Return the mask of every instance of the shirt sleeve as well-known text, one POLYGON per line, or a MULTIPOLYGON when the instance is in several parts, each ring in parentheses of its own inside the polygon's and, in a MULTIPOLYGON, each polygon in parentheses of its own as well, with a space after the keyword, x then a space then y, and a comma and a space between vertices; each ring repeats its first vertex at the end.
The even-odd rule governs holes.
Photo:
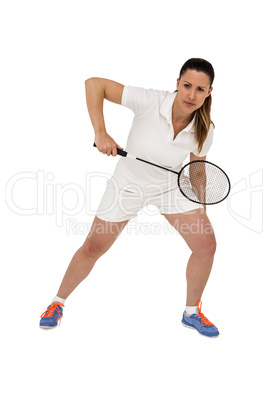
POLYGON ((125 86, 123 90, 121 105, 126 107, 132 110, 137 117, 143 116, 146 112, 150 110, 157 100, 157 96, 156 92, 152 89, 146 89, 138 87, 129 86, 125 86))
POLYGON ((199 157, 203 157, 207 155, 208 152, 211 147, 213 141, 214 133, 214 128, 212 123, 211 123, 209 131, 206 139, 203 145, 200 153, 198 153, 198 147, 194 152, 193 150, 193 154, 199 157))

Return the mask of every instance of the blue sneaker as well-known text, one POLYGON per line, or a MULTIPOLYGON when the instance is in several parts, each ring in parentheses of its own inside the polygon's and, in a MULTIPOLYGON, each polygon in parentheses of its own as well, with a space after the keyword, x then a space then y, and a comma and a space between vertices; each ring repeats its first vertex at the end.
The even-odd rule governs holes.
POLYGON ((198 302, 198 308, 199 314, 193 314, 189 317, 185 316, 185 312, 183 313, 182 324, 183 325, 189 328, 195 329, 202 335, 209 337, 215 337, 219 336, 219 332, 216 326, 209 321, 204 315, 201 311, 201 309, 202 303, 200 299, 198 302))
POLYGON ((59 320, 61 323, 61 319, 63 315, 63 309, 64 305, 61 303, 57 301, 48 306, 47 310, 40 316, 41 320, 40 321, 40 328, 47 329, 49 329, 57 327, 59 320))

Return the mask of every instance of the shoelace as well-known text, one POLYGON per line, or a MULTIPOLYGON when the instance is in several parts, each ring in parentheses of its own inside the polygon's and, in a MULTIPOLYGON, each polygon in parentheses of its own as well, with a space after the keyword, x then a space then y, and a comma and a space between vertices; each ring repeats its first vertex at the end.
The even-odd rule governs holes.
POLYGON ((41 318, 48 317, 52 317, 55 313, 57 311, 59 315, 60 321, 61 324, 61 312, 58 306, 60 305, 60 306, 64 307, 64 305, 60 302, 53 302, 47 309, 40 317, 41 318))
POLYGON ((204 315, 201 311, 202 302, 200 299, 198 302, 197 308, 198 307, 199 314, 195 315, 195 317, 200 318, 201 318, 201 320, 202 326, 213 325, 204 315))

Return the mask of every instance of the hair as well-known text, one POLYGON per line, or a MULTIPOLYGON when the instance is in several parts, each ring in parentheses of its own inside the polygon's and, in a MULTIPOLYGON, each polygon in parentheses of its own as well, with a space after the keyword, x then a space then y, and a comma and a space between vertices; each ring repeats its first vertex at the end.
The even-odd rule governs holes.
MULTIPOLYGON (((212 99, 211 94, 205 99, 205 101, 202 106, 195 111, 196 120, 195 137, 198 144, 198 153, 200 153, 203 145, 207 137, 211 123, 215 127, 215 126, 211 119, 211 111, 212 99)), ((214 79, 215 75, 213 67, 209 62, 203 59, 199 58, 191 58, 185 62, 180 71, 179 78, 181 78, 187 70, 194 70, 198 72, 203 72, 209 77, 210 81, 210 87, 212 86, 214 79)))

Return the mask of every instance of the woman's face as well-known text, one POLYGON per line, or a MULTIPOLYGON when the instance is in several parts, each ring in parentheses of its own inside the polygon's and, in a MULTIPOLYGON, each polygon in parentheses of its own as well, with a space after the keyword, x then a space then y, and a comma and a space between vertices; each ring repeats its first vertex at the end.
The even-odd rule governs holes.
POLYGON ((203 104, 206 98, 209 96, 213 89, 210 85, 210 80, 207 74, 193 70, 188 70, 182 75, 181 79, 177 78, 178 101, 181 108, 189 113, 191 113, 200 108, 203 104))

